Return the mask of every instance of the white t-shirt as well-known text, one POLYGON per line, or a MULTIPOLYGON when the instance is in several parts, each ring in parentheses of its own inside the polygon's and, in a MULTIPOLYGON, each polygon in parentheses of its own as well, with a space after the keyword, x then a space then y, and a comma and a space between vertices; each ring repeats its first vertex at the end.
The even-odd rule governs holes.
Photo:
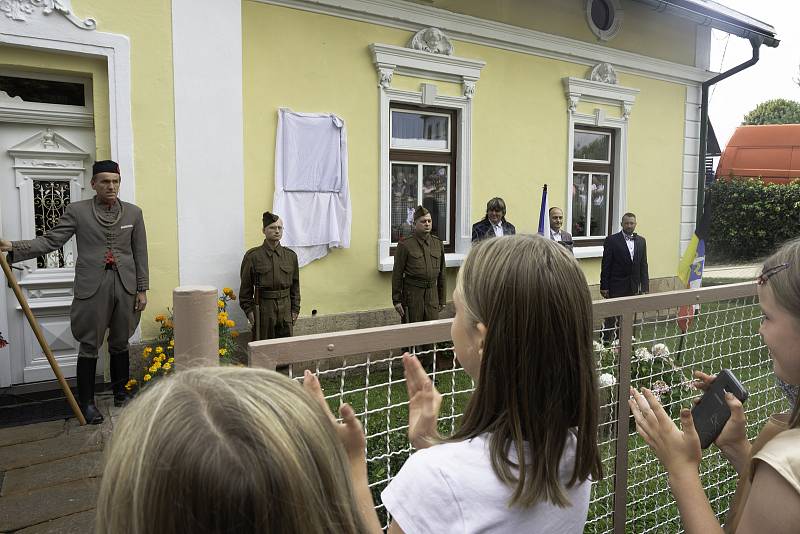
MULTIPOLYGON (((513 490, 497 478, 492 470, 487 433, 468 441, 441 444, 415 452, 409 458, 381 495, 384 506, 406 534, 437 533, 548 533, 582 533, 587 518, 591 487, 589 479, 572 487, 565 487, 572 474, 577 437, 570 431, 560 466, 560 478, 572 507, 560 508, 548 502, 541 502, 529 508, 507 507, 513 490)), ((516 462, 516 455, 512 453, 512 460, 516 462)))

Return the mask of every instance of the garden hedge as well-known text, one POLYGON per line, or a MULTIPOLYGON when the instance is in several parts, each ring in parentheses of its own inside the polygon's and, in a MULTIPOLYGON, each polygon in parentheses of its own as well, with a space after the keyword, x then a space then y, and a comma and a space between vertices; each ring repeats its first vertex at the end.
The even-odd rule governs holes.
POLYGON ((766 183, 754 178, 733 178, 715 180, 706 193, 711 195, 712 207, 711 225, 706 245, 706 258, 712 261, 752 260, 772 253, 779 245, 792 238, 800 236, 800 179, 787 184, 766 183))

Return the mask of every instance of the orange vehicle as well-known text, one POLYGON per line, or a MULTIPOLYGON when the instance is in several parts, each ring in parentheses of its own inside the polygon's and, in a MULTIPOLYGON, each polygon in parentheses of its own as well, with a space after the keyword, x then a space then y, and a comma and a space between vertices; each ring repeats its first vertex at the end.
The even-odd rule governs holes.
POLYGON ((723 152, 717 168, 717 178, 740 177, 748 177, 761 178, 764 182, 787 183, 800 177, 800 124, 784 124, 782 125, 764 125, 742 126, 737 128, 723 152))

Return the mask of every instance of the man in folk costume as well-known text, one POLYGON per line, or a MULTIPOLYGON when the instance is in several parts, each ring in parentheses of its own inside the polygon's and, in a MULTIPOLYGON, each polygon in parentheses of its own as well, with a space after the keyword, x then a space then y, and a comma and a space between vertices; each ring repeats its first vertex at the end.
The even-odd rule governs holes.
POLYGON ((392 302, 399 315, 408 323, 438 319, 439 312, 445 307, 445 255, 442 241, 431 234, 432 220, 429 210, 419 205, 414 212, 414 234, 399 243, 395 252, 392 282, 392 302))
POLYGON ((77 364, 78 404, 89 424, 102 424, 103 416, 95 405, 94 390, 98 353, 107 329, 111 379, 115 406, 122 406, 130 398, 124 387, 129 379, 129 352, 128 341, 138 325, 141 313, 147 305, 146 292, 149 288, 147 239, 142 210, 137 206, 118 199, 121 178, 118 164, 110 159, 93 164, 91 186, 96 194, 93 198, 70 203, 55 226, 37 239, 8 242, 0 239, 0 251, 8 251, 8 262, 18 262, 38 257, 59 249, 74 235, 76 239, 78 256, 75 268, 74 295, 70 314, 72 335, 80 343, 77 364))
POLYGON ((283 221, 276 215, 267 211, 262 215, 263 231, 265 238, 263 244, 247 251, 243 257, 240 273, 241 284, 239 302, 252 326, 252 339, 269 339, 293 336, 293 326, 300 312, 300 292, 298 259, 294 251, 279 245, 283 232, 283 221), (259 324, 260 332, 256 332, 255 314, 257 304, 259 313, 259 324), (257 303, 256 299, 257 292, 259 296, 257 303))

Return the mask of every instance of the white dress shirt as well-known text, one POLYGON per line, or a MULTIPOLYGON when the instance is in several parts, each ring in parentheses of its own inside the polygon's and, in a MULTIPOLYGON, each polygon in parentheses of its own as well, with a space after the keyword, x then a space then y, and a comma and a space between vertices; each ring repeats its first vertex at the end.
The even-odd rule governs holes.
POLYGON ((560 230, 554 230, 550 230, 551 235, 551 239, 555 241, 560 242, 562 241, 561 234, 560 230))
POLYGON ((500 223, 496 225, 492 224, 493 229, 496 237, 501 237, 504 235, 502 226, 502 222, 500 222, 500 223))
POLYGON ((629 237, 626 233, 622 232, 625 239, 630 255, 631 259, 631 261, 633 261, 634 255, 634 237, 632 233, 629 237))

